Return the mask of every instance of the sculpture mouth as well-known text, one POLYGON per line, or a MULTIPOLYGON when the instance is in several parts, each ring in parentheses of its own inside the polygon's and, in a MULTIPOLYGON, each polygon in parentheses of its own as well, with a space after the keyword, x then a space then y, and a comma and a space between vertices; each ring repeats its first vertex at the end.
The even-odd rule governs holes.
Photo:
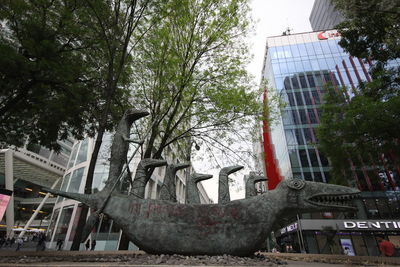
POLYGON ((340 193, 342 194, 320 194, 314 195, 306 200, 308 202, 314 205, 322 207, 338 209, 341 209, 356 210, 357 208, 353 206, 352 200, 355 199, 359 198, 360 194, 358 193, 350 193, 346 194, 340 193))

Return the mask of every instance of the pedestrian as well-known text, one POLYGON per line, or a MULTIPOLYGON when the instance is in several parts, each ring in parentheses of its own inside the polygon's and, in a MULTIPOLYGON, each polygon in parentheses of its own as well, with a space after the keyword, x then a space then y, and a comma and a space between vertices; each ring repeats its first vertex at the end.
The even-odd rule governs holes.
POLYGON ((381 253, 381 256, 388 257, 394 257, 395 255, 395 248, 394 244, 387 240, 385 240, 383 235, 380 235, 376 237, 379 244, 379 248, 381 253))
POLYGON ((46 238, 45 233, 44 235, 43 233, 39 235, 39 238, 38 243, 36 249, 38 251, 44 251, 45 249, 45 240, 46 238))
POLYGON ((6 237, 2 236, 0 238, 0 248, 2 248, 2 247, 5 242, 5 238, 6 237))
POLYGON ((17 241, 17 246, 16 251, 19 251, 20 250, 22 246, 24 241, 23 240, 22 238, 18 238, 17 241))
POLYGON ((63 243, 63 241, 60 237, 57 241, 56 246, 57 246, 57 250, 60 251, 61 251, 63 243))
POLYGON ((89 250, 90 244, 90 240, 89 238, 85 244, 86 250, 89 250))
POLYGON ((16 241, 14 237, 13 236, 10 240, 10 244, 9 247, 12 247, 15 242, 16 241))
POLYGON ((92 251, 95 250, 96 242, 95 238, 94 240, 93 238, 91 249, 92 251))

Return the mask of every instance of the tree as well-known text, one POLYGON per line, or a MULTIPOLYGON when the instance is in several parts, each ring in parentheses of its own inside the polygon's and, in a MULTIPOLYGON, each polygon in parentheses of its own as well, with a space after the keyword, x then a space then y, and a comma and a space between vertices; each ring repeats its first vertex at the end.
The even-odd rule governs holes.
MULTIPOLYGON (((119 101, 121 96, 121 88, 125 89, 130 81, 130 66, 132 58, 131 55, 132 50, 136 48, 135 45, 142 37, 148 29, 152 27, 157 20, 155 19, 149 19, 152 14, 157 14, 157 1, 153 1, 150 9, 150 0, 120 0, 106 1, 84 0, 87 10, 87 18, 84 22, 85 27, 92 30, 95 40, 99 43, 93 55, 92 64, 98 61, 102 63, 100 73, 102 80, 102 91, 103 101, 99 108, 96 127, 97 131, 95 145, 91 157, 86 178, 85 193, 92 194, 92 186, 95 167, 104 134, 109 129, 108 125, 113 125, 112 115, 115 114, 112 110, 120 104, 125 105, 119 101), (133 33, 141 28, 141 34, 135 35, 133 33), (140 23, 146 19, 146 24, 140 23)), ((88 211, 88 207, 84 206, 82 208, 77 228, 71 250, 79 250, 83 228, 85 223, 88 211)), ((119 113, 118 120, 121 116, 121 113, 119 113)))
POLYGON ((39 143, 49 148, 59 149, 57 140, 66 138, 70 132, 75 138, 82 138, 85 133, 93 134, 93 128, 84 128, 95 121, 94 110, 99 100, 92 96, 96 94, 98 85, 96 68, 88 65, 85 59, 85 46, 90 45, 77 37, 88 34, 73 17, 81 11, 82 6, 72 1, 63 4, 59 1, 17 1, 3 1, 0 10, 0 20, 2 21, 0 33, 0 142, 9 145, 21 146, 27 136, 31 143, 39 143))
MULTIPOLYGON (((80 140, 85 134, 96 135, 96 141, 88 171, 85 193, 91 193, 94 169, 104 132, 113 129, 116 120, 119 120, 126 108, 131 105, 128 100, 130 89, 126 86, 130 83, 131 71, 130 64, 131 52, 140 36, 133 36, 133 32, 143 26, 140 22, 146 17, 145 27, 151 27, 156 20, 149 19, 157 17, 157 1, 152 1, 150 9, 148 0, 138 1, 134 0, 96 1, 92 0, 78 1, 45 0, 31 1, 6 1, 0 10, 1 19, 5 25, 2 29, 0 51, 2 55, 0 62, 1 71, 0 112, 0 141, 10 145, 20 146, 26 137, 31 142, 55 149, 59 148, 56 140, 65 139, 69 133, 80 140)), ((83 207, 72 249, 79 249, 80 236, 87 213, 87 207, 83 207)), ((147 30, 143 28, 142 35, 147 30)))
MULTIPOLYGON (((400 66, 394 61, 400 57, 400 50, 398 42, 400 10, 397 2, 375 0, 371 1, 354 0, 348 1, 334 0, 336 6, 343 14, 348 19, 337 27, 343 38, 339 43, 352 56, 361 58, 372 66, 369 71, 371 81, 361 82, 354 91, 355 95, 351 98, 346 97, 342 92, 348 88, 335 88, 328 84, 321 122, 318 132, 321 150, 328 156, 332 167, 332 173, 337 182, 346 183, 349 176, 355 176, 355 171, 366 166, 375 166, 377 161, 381 165, 386 164, 391 168, 398 166, 397 158, 400 152, 399 139, 400 103, 399 86, 400 78, 399 74, 400 66)), ((377 176, 376 169, 373 175, 377 176)))
POLYGON ((248 6, 246 0, 227 1, 223 0, 214 1, 208 0, 187 0, 183 1, 170 1, 164 7, 162 15, 164 19, 143 38, 135 51, 133 62, 134 84, 134 102, 151 113, 141 131, 147 132, 144 157, 160 158, 167 147, 174 144, 181 147, 181 153, 188 153, 193 142, 209 147, 216 146, 227 155, 238 155, 232 145, 233 135, 240 136, 239 129, 257 115, 261 115, 261 106, 257 99, 261 94, 255 90, 245 69, 245 64, 248 59, 248 51, 243 39, 249 28, 248 6))

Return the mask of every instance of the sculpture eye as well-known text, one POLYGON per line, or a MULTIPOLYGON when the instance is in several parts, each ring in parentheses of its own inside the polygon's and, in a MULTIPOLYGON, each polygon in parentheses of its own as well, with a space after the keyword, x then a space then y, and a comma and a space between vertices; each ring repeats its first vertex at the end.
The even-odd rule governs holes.
POLYGON ((302 189, 305 185, 305 184, 304 180, 298 179, 289 179, 291 180, 287 180, 287 184, 289 188, 293 189, 298 190, 302 189))

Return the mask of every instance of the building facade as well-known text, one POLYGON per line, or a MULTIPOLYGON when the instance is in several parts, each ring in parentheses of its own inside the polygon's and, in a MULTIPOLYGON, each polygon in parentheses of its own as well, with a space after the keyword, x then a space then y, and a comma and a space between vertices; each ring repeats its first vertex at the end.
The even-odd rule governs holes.
POLYGON ((337 10, 335 8, 330 0, 315 0, 309 19, 312 27, 312 31, 318 31, 335 29, 338 24, 344 21, 344 18, 341 13, 337 10))
MULTIPOLYGON (((345 93, 354 97, 353 90, 359 82, 372 80, 368 72, 370 64, 346 54, 338 44, 340 36, 336 30, 312 32, 267 38, 267 45, 262 77, 268 80, 270 87, 275 88, 275 94, 279 95, 286 103, 279 121, 271 126, 270 134, 275 153, 275 159, 284 178, 296 178, 325 183, 330 181, 330 168, 328 159, 318 150, 317 143, 316 128, 320 122, 321 114, 321 105, 324 100, 325 86, 328 82, 339 90, 347 89, 345 93)), ((398 224, 400 217, 400 181, 398 171, 385 169, 382 163, 376 162, 382 167, 378 170, 369 166, 353 170, 352 186, 357 187, 362 191, 362 200, 357 201, 358 213, 326 213, 304 214, 292 219, 290 223, 275 233, 279 244, 283 250, 293 249, 306 251, 310 253, 342 253, 344 247, 351 247, 355 255, 378 255, 378 247, 374 236, 381 232, 399 247, 400 228, 398 224), (390 227, 385 227, 385 222, 389 222, 390 227), (345 227, 354 225, 362 227, 345 227)), ((400 64, 393 60, 392 65, 400 64)))
MULTIPOLYGON (((50 241, 47 246, 54 249, 58 240, 63 240, 63 249, 67 250, 71 247, 82 207, 80 202, 62 197, 58 197, 55 204, 50 225, 48 229, 47 235, 50 241)), ((93 150, 95 139, 88 138, 74 143, 71 154, 61 186, 62 191, 83 193, 86 181, 87 171, 89 166, 91 154, 93 150)), ((96 240, 96 245, 95 250, 117 250, 121 236, 121 232, 118 226, 106 215, 102 215, 100 221, 96 226, 90 237, 91 240, 96 240)), ((93 193, 100 191, 103 189, 108 178, 110 150, 113 134, 107 134, 103 139, 102 144, 96 164, 92 188, 93 193)), ((158 199, 165 174, 165 167, 156 168, 146 186, 145 198, 158 199)), ((186 178, 189 174, 191 170, 185 169, 178 171, 175 182, 177 201, 180 203, 185 203, 185 190, 186 178)), ((198 185, 202 203, 212 203, 200 182, 198 185)), ((179 157, 170 149, 168 149, 168 163, 176 162, 179 157)), ((134 171, 140 160, 139 152, 133 159, 130 164, 130 170, 134 171)), ((136 145, 132 143, 128 155, 129 158, 136 145)), ((138 249, 131 241, 128 249, 138 249)), ((82 242, 81 248, 83 251, 84 245, 82 242)))
POLYGON ((43 147, 31 144, 27 141, 24 147, 18 148, 14 148, 6 147, 0 150, 0 189, 6 189, 13 192, 9 202, 4 216, 0 224, 0 235, 9 237, 13 237, 16 233, 20 234, 22 231, 16 231, 27 227, 25 232, 34 231, 45 231, 49 223, 56 197, 42 191, 42 187, 59 187, 67 165, 73 143, 73 139, 69 138, 65 140, 58 142, 61 148, 59 152, 51 151, 43 147))

